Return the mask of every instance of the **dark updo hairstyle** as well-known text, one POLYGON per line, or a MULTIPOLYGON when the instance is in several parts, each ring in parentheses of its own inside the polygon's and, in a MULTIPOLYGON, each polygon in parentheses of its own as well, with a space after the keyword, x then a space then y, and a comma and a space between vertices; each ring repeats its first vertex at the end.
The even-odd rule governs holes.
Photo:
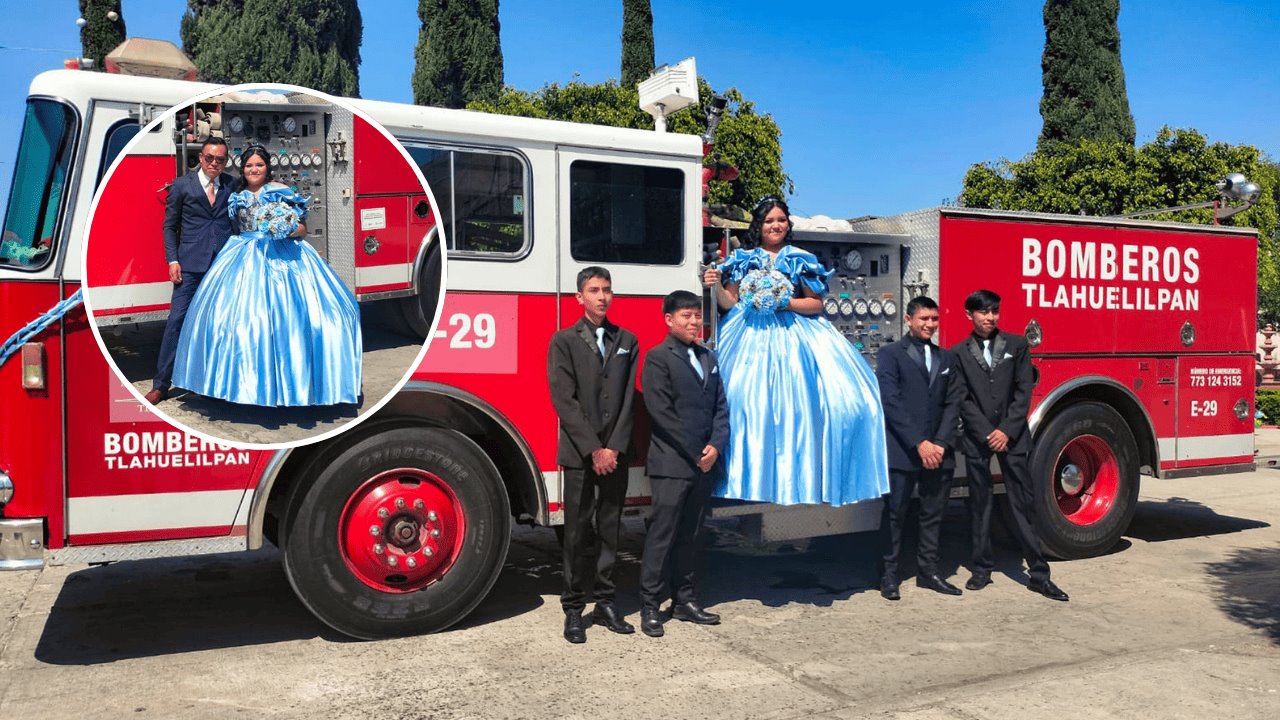
POLYGON ((241 157, 240 168, 241 174, 236 190, 243 190, 247 188, 247 182, 243 175, 243 167, 250 157, 255 156, 260 156, 266 165, 266 171, 264 178, 263 186, 269 184, 273 178, 272 167, 270 162, 271 158, 270 154, 264 146, 260 145, 251 145, 245 149, 241 157))
POLYGON ((778 207, 786 214, 788 222, 788 231, 783 244, 791 244, 793 237, 793 229, 790 212, 786 203, 778 197, 768 196, 759 201, 751 213, 752 218, 742 245, 746 249, 753 249, 761 246, 761 235, 763 223, 766 217, 773 208, 778 207))

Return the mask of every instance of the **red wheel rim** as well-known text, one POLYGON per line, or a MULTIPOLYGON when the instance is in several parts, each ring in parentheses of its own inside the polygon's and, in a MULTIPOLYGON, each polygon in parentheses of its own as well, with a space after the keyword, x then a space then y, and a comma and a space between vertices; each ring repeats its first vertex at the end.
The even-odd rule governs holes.
POLYGON ((1110 512, 1114 504, 1119 486, 1119 465, 1114 452, 1108 443, 1098 436, 1084 435, 1072 439, 1059 454, 1054 469, 1054 490, 1059 510, 1066 519, 1077 525, 1086 526, 1098 522, 1110 512))
POLYGON ((453 490, 437 476, 421 469, 399 468, 381 473, 364 482, 352 495, 343 509, 338 528, 339 542, 347 568, 366 585, 384 592, 401 593, 417 591, 440 579, 453 565, 459 553, 465 533, 465 523, 461 506, 453 490))

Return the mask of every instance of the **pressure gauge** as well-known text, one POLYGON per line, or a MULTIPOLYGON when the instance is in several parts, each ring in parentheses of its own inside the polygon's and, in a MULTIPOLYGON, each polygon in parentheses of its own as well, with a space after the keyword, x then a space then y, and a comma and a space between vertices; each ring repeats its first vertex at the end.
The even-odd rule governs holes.
POLYGON ((883 303, 883 311, 886 316, 892 317, 896 317, 898 310, 896 303, 892 300, 885 300, 883 303))
POLYGON ((242 155, 238 154, 238 153, 231 158, 231 165, 237 169, 241 167, 243 163, 242 155))
POLYGON ((279 163, 281 167, 287 168, 291 166, 292 162, 290 156, 286 154, 279 155, 279 163))
POLYGON ((868 309, 870 314, 875 316, 881 315, 883 310, 881 302, 873 299, 869 303, 868 309))
POLYGON ((834 316, 840 313, 839 307, 840 302, 836 297, 828 296, 823 301, 823 309, 825 314, 834 316))
POLYGON ((269 157, 269 163, 271 167, 277 167, 279 164, 279 156, 272 153, 269 157))
POLYGON ((842 261, 846 269, 850 271, 857 271, 862 267, 863 261, 861 253, 857 250, 851 250, 844 254, 842 261))
POLYGON ((311 155, 312 165, 318 168, 323 165, 323 159, 319 153, 315 153, 311 155))
POLYGON ((858 298, 853 303, 853 312, 859 316, 865 316, 868 311, 868 302, 863 298, 858 298))
POLYGON ((855 302, 851 299, 847 297, 839 299, 839 311, 841 315, 847 317, 852 316, 855 310, 855 302))
POLYGON ((282 128, 286 133, 293 134, 297 129, 297 120, 291 115, 287 115, 282 122, 282 128))
POLYGON ((312 156, 307 154, 303 154, 300 159, 302 167, 311 167, 313 164, 313 160, 312 156))
POLYGON ((245 127, 244 120, 238 115, 234 115, 229 121, 228 126, 231 133, 237 135, 241 134, 245 127))
POLYGON ((302 167, 303 159, 301 155, 295 153, 290 155, 290 162, 293 167, 302 167))
POLYGON ((264 121, 257 129, 257 138, 264 143, 270 140, 271 134, 270 125, 264 121))
POLYGON ((253 140, 256 130, 254 125, 250 122, 244 122, 244 135, 247 140, 253 140))

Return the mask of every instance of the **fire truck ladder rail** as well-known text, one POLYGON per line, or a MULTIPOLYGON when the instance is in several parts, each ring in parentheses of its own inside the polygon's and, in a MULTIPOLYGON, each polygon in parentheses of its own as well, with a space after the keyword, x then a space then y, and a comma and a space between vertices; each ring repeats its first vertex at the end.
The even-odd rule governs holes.
POLYGON ((62 318, 69 311, 82 303, 82 290, 77 290, 74 294, 60 302, 8 338, 0 348, 0 367, 24 344, 36 336, 50 325, 62 318))

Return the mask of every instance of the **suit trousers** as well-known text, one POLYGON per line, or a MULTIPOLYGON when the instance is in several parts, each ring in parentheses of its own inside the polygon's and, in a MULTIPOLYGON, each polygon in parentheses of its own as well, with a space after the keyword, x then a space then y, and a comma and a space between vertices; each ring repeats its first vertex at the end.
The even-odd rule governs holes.
POLYGON ((890 469, 890 492, 886 504, 887 525, 889 537, 887 551, 883 558, 883 575, 898 578, 898 567, 904 527, 913 492, 918 491, 920 503, 919 520, 919 535, 917 549, 917 574, 922 575, 932 575, 937 573, 936 567, 942 522, 949 498, 953 472, 952 468, 905 470, 890 469))
MULTIPOLYGON (((1035 511, 1027 455, 1019 454, 996 453, 1001 468, 1013 527, 1008 528, 1021 546, 1031 580, 1041 582, 1049 580, 1050 571, 1035 526, 1035 511)), ((992 482, 989 457, 983 458, 966 457, 966 467, 968 478, 972 541, 972 571, 976 574, 990 575, 994 567, 990 537, 991 512, 993 505, 992 482)))
POLYGON ((598 476, 592 468, 564 468, 564 516, 563 571, 565 583, 561 598, 562 607, 566 612, 583 610, 590 596, 598 604, 612 604, 615 594, 613 575, 621 533, 621 518, 628 482, 628 467, 621 462, 614 472, 598 476))
POLYGON ((171 306, 163 334, 158 357, 157 373, 153 381, 153 389, 165 391, 169 389, 174 369, 177 347, 181 331, 189 305, 205 273, 198 273, 182 271, 182 282, 174 287, 171 302, 171 306))
POLYGON ((696 601, 695 589, 697 552, 703 519, 710 496, 718 478, 716 474, 704 474, 693 478, 651 477, 651 522, 645 538, 640 578, 641 608, 657 610, 668 596, 677 604, 696 601))

